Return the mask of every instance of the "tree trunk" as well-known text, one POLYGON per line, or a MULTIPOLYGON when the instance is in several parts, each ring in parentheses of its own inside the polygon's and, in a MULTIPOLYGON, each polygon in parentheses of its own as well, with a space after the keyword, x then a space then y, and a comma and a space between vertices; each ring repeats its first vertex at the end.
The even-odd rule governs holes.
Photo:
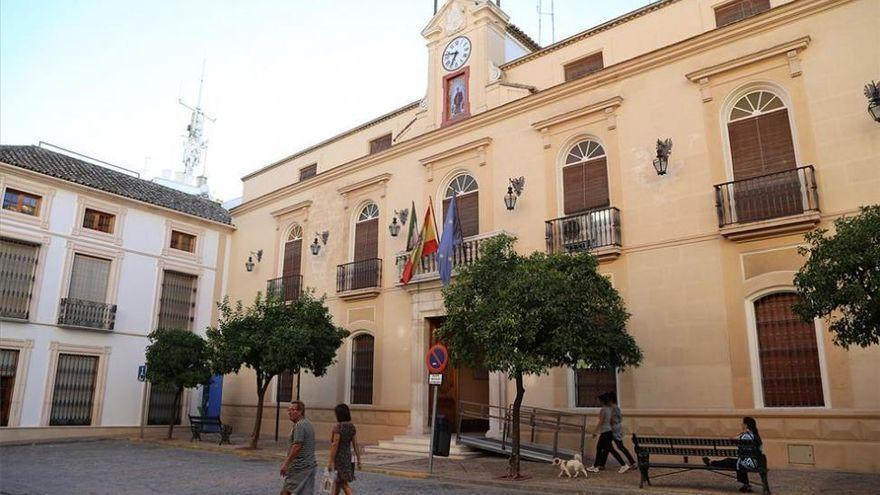
POLYGON ((270 380, 269 379, 265 380, 261 379, 262 374, 258 372, 257 375, 257 386, 258 398, 255 422, 249 446, 252 449, 258 449, 258 439, 259 441, 262 420, 262 416, 264 401, 264 396, 270 380))
POLYGON ((525 391, 523 381, 523 375, 521 371, 515 372, 516 396, 513 404, 512 419, 512 450, 509 462, 508 473, 508 478, 516 479, 520 479, 520 411, 525 391))
POLYGON ((167 437, 170 441, 173 437, 173 429, 176 419, 180 405, 180 398, 182 394, 183 387, 178 387, 177 392, 175 396, 173 405, 172 412, 169 422, 169 427, 167 437))

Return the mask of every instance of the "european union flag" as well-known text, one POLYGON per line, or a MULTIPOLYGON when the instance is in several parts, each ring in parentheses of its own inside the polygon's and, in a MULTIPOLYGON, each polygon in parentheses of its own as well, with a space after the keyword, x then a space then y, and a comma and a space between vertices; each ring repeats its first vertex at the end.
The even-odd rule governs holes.
POLYGON ((456 203, 456 197, 454 194, 450 201, 444 222, 443 230, 437 254, 437 265, 440 278, 444 286, 448 285, 451 279, 453 267, 453 260, 455 249, 462 243, 462 236, 460 223, 458 217, 456 203))

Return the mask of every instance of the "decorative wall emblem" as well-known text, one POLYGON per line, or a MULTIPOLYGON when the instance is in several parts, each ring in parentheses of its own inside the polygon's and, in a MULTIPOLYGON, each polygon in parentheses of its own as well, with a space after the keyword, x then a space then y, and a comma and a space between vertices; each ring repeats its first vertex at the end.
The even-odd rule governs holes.
POLYGON ((465 11, 464 7, 455 2, 451 5, 444 22, 444 28, 447 34, 453 33, 458 31, 464 27, 465 19, 465 11))
POLYGON ((493 62, 489 60, 488 65, 489 82, 492 83, 499 81, 503 78, 503 71, 493 62))

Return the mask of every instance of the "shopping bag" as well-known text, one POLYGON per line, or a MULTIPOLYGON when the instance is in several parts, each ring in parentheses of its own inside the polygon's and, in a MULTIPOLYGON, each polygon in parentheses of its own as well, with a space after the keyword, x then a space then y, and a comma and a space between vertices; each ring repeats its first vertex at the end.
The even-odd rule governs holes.
POLYGON ((329 470, 330 469, 325 468, 321 484, 321 493, 328 494, 332 493, 334 482, 334 477, 329 470))

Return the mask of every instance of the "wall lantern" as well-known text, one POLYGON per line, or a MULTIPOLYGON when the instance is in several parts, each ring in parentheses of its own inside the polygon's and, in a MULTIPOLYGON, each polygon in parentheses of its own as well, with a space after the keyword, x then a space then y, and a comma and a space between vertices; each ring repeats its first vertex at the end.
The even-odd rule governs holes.
POLYGON ((314 240, 310 247, 312 254, 316 256, 319 254, 321 248, 321 244, 319 244, 319 237, 321 240, 323 245, 326 245, 329 237, 329 231, 324 231, 321 233, 316 232, 314 240))
POLYGON ((254 261, 254 257, 256 257, 256 262, 259 263, 262 257, 263 251, 262 249, 255 251, 251 251, 247 261, 246 261, 245 265, 247 272, 252 272, 255 265, 254 261))
POLYGON ((867 109, 874 121, 880 123, 880 84, 873 81, 865 86, 864 94, 868 98, 869 102, 867 109))
POLYGON ((507 210, 512 211, 515 207, 517 199, 522 193, 524 186, 524 177, 522 176, 516 178, 510 178, 507 192, 504 197, 504 202, 507 210))
POLYGON ((401 211, 395 210, 393 219, 391 224, 389 224, 389 232, 392 237, 397 237, 400 231, 402 225, 405 225, 408 219, 409 210, 405 209, 401 211), (398 217, 400 218, 400 222, 398 222, 398 217))
POLYGON ((658 139, 656 145, 656 152, 657 156, 653 161, 654 167, 658 175, 666 175, 668 164, 668 158, 671 153, 672 146, 672 142, 671 138, 668 138, 662 141, 658 139))

